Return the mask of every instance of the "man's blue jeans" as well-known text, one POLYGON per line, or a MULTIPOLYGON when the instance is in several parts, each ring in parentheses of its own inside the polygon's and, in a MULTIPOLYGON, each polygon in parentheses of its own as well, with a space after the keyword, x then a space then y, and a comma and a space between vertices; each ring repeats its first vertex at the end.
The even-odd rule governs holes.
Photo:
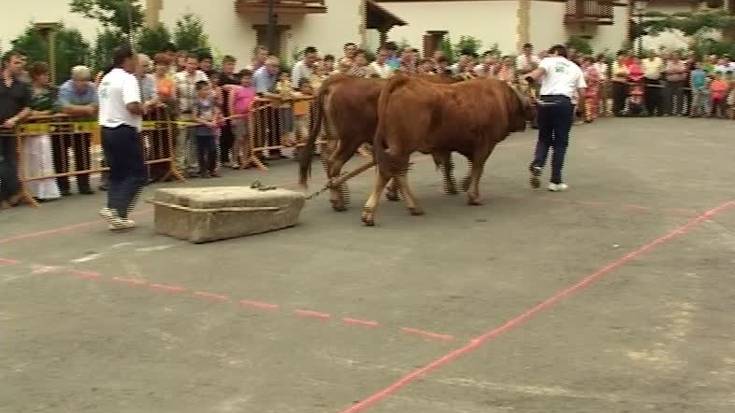
POLYGON ((105 157, 110 169, 109 173, 108 200, 107 207, 117 212, 121 218, 126 218, 134 206, 138 196, 147 179, 147 175, 144 161, 142 145, 136 129, 126 125, 122 125, 115 128, 102 127, 102 143, 105 157))
POLYGON ((548 95, 540 97, 537 108, 539 133, 534 159, 532 166, 544 167, 548 156, 549 149, 553 147, 551 182, 557 184, 562 183, 562 170, 569 139, 570 130, 573 122, 574 108, 569 98, 562 95, 548 95))

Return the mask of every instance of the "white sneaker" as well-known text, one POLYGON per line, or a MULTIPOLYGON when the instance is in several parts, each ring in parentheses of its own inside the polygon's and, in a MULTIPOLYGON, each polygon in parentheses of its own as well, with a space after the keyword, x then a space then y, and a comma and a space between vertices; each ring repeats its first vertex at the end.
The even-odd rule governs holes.
POLYGON ((568 189, 568 185, 564 183, 554 184, 556 183, 550 183, 548 187, 548 190, 554 192, 559 192, 564 191, 568 189))
POLYGON ((136 223, 132 220, 125 218, 115 217, 109 227, 110 231, 115 231, 131 229, 136 227, 136 223))
POLYGON ((106 208, 102 208, 99 212, 99 215, 110 225, 112 225, 114 220, 119 217, 118 216, 117 212, 109 208, 105 207, 106 208))

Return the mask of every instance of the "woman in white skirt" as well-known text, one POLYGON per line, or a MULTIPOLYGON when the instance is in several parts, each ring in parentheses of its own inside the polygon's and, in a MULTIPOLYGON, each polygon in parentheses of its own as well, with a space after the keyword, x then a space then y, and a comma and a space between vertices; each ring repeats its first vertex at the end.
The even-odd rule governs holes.
MULTIPOLYGON (((55 174, 52 153, 51 139, 47 134, 37 136, 28 136, 24 138, 24 178, 31 178, 55 174)), ((32 116, 48 116, 53 114, 55 110, 56 95, 49 85, 49 68, 47 64, 42 62, 37 62, 30 67, 29 74, 31 78, 32 94, 30 106, 32 110, 32 116)), ((26 186, 31 195, 38 201, 43 202, 59 198, 61 195, 55 178, 29 181, 26 186)))

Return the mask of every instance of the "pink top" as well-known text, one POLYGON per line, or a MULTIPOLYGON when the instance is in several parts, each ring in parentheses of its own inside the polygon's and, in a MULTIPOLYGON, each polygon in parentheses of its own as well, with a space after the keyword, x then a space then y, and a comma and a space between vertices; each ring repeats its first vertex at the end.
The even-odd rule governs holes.
POLYGON ((712 99, 716 99, 720 100, 724 99, 728 91, 729 85, 726 81, 718 79, 714 79, 710 84, 710 91, 712 99))
POLYGON ((256 89, 253 87, 246 87, 238 86, 234 92, 233 96, 234 102, 233 101, 234 114, 246 114, 250 112, 250 108, 256 96, 256 89))

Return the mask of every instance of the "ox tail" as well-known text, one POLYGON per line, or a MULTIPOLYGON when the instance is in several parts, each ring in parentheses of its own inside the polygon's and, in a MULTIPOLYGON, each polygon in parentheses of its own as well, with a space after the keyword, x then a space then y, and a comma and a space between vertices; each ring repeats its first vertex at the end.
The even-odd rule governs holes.
POLYGON ((325 115, 325 110, 324 106, 325 102, 325 96, 327 93, 328 87, 323 87, 318 92, 316 99, 316 106, 312 120, 312 122, 307 141, 302 151, 299 161, 299 184, 306 187, 308 179, 311 175, 312 160, 316 145, 316 141, 321 131, 325 115))
POLYGON ((381 92, 378 103, 378 123, 373 144, 375 157, 379 170, 384 176, 391 177, 397 176, 405 172, 403 169, 405 166, 398 157, 387 152, 387 146, 386 142, 387 136, 387 119, 390 110, 389 106, 391 94, 398 89, 407 83, 409 79, 408 77, 399 75, 391 79, 386 85, 381 92))

